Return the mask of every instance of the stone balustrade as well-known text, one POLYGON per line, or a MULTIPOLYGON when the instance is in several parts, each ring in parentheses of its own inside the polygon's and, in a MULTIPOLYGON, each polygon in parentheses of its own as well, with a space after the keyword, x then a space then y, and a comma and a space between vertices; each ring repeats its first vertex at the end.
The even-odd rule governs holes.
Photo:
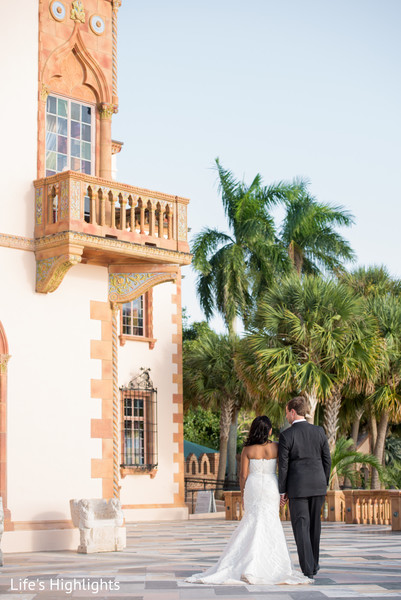
POLYGON ((392 525, 392 530, 401 530, 400 510, 401 510, 401 490, 344 490, 345 506, 345 523, 368 524, 377 524, 392 525))
MULTIPOLYGON (((226 516, 226 520, 241 520, 243 515, 243 510, 241 500, 241 491, 225 491, 224 494, 226 516)), ((289 507, 288 509, 288 502, 284 507, 280 507, 280 518, 282 521, 286 521, 290 520, 289 507)))
MULTIPOLYGON (((359 524, 374 524, 391 525, 393 531, 401 531, 401 490, 345 490, 343 491, 327 491, 326 506, 322 512, 322 519, 332 522, 341 522, 359 524)), ((243 514, 240 491, 224 492, 226 512, 226 520, 240 520, 243 514)), ((288 505, 280 509, 280 520, 290 520, 288 505)))
POLYGON ((186 253, 189 252, 187 237, 187 209, 188 199, 135 187, 71 171, 67 171, 35 181, 35 239, 67 231, 72 231, 122 241, 186 253))

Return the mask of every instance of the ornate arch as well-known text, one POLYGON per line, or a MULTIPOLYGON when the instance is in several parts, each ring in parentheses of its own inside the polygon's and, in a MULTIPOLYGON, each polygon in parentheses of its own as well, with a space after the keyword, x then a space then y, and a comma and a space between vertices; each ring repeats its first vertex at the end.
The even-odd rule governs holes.
POLYGON ((53 51, 48 58, 43 68, 41 77, 42 89, 46 92, 52 91, 85 100, 94 100, 98 103, 111 103, 111 92, 105 76, 98 63, 87 50, 81 36, 78 23, 76 23, 72 34, 68 40, 53 51))
POLYGON ((9 354, 8 343, 4 328, 0 320, 0 355, 7 355, 9 354))
POLYGON ((151 288, 161 283, 169 281, 175 281, 177 278, 177 271, 163 268, 162 264, 158 270, 135 270, 135 272, 119 272, 109 273, 109 300, 113 303, 123 303, 132 301, 143 294, 151 288))

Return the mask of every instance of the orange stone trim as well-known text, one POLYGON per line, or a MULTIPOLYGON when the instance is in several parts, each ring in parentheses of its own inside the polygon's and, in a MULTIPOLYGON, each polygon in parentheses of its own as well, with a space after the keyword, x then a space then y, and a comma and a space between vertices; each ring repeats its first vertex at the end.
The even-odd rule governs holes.
POLYGON ((182 508, 186 507, 186 503, 180 504, 174 503, 167 504, 169 503, 163 504, 146 504, 126 505, 122 505, 122 509, 152 509, 157 508, 155 509, 164 508, 182 508))
POLYGON ((4 328, 0 320, 0 497, 2 497, 5 522, 5 529, 8 530, 12 529, 11 518, 11 514, 7 504, 7 380, 8 362, 10 357, 9 352, 8 343, 4 328))
POLYGON ((112 154, 116 154, 120 152, 124 143, 116 140, 112 140, 112 154))
POLYGON ((177 345, 177 351, 172 357, 172 363, 177 365, 177 372, 172 375, 172 382, 177 385, 177 393, 173 394, 173 404, 176 408, 176 412, 173 413, 173 423, 176 424, 176 431, 173 435, 173 442, 178 444, 178 452, 174 453, 174 464, 178 464, 178 472, 174 473, 174 482, 178 484, 178 492, 174 494, 174 506, 185 506, 185 492, 184 475, 185 471, 183 445, 183 393, 182 370, 182 315, 181 292, 181 270, 178 268, 176 283, 176 294, 172 294, 172 304, 176 306, 176 314, 172 314, 172 323, 177 325, 177 330, 172 336, 172 342, 177 345))
MULTIPOLYGON (((45 175, 45 123, 46 99, 49 94, 57 94, 82 102, 95 104, 100 110, 101 104, 112 104, 115 113, 117 106, 118 98, 113 92, 113 81, 116 76, 116 67, 113 63, 116 43, 112 35, 112 19, 116 16, 112 6, 106 2, 101 12, 106 24, 105 33, 100 37, 93 34, 88 23, 66 19, 62 22, 57 22, 50 13, 48 1, 39 0, 39 34, 38 123, 38 144, 37 167, 38 178, 45 175)), ((95 175, 111 176, 111 126, 100 126, 99 109, 96 113, 96 150, 95 175)), ((98 11, 98 2, 94 0, 86 0, 85 7, 89 14, 98 11)))
POLYGON ((121 478, 125 478, 128 475, 134 475, 138 474, 147 475, 152 479, 156 476, 157 472, 157 468, 155 468, 151 470, 144 471, 144 470, 138 467, 132 466, 126 466, 124 467, 120 467, 120 470, 121 478))
POLYGON ((23 531, 46 530, 73 529, 75 528, 71 520, 48 520, 44 521, 17 521, 13 522, 13 531, 23 531))
POLYGON ((113 400, 112 359, 112 338, 111 334, 112 312, 109 302, 90 301, 90 319, 101 321, 101 340, 91 340, 90 351, 90 359, 102 360, 102 380, 91 380, 91 397, 102 399, 102 408, 101 419, 91 419, 91 438, 102 439, 102 458, 92 458, 91 463, 91 478, 102 478, 102 498, 113 498, 113 400))

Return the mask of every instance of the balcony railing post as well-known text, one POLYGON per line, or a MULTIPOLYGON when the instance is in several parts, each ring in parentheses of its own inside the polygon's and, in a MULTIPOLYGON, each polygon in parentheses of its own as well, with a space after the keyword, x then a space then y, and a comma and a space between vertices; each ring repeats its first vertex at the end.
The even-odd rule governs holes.
POLYGON ((105 200, 102 189, 100 188, 98 192, 100 211, 100 226, 104 226, 105 224, 105 200))
POLYGON ((155 209, 152 203, 149 200, 148 204, 149 216, 149 237, 153 237, 155 233, 155 209))
POLYGON ((90 200, 90 223, 92 224, 96 224, 97 222, 96 209, 96 198, 91 188, 88 189, 88 193, 90 200))
POLYGON ((145 206, 141 199, 140 201, 139 199, 140 205, 140 234, 145 234, 145 206))
POLYGON ((167 206, 166 211, 167 211, 168 229, 168 239, 172 239, 173 237, 173 218, 172 211, 169 206, 167 206))
POLYGON ((158 220, 157 218, 158 224, 158 237, 161 238, 163 237, 163 232, 164 234, 163 227, 163 221, 164 217, 163 216, 163 210, 160 204, 158 206, 158 220))
POLYGON ((116 226, 116 209, 115 211, 116 200, 112 192, 110 190, 109 195, 109 199, 111 207, 111 222, 110 224, 111 228, 115 228, 116 226))
POLYGON ((127 199, 121 197, 120 202, 120 209, 121 213, 120 218, 120 229, 125 231, 126 227, 126 213, 127 199))
POLYGON ((130 230, 131 232, 135 231, 135 203, 133 198, 130 194, 129 198, 130 216, 130 230))

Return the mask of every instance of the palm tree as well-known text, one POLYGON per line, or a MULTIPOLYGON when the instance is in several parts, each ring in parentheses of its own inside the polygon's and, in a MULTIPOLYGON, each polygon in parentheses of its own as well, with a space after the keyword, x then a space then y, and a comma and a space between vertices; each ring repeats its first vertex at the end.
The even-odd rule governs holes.
POLYGON ((341 281, 353 289, 358 294, 367 299, 371 299, 374 297, 381 297, 389 295, 401 297, 401 280, 393 279, 385 266, 378 266, 360 267, 350 272, 345 272, 340 275, 341 281))
MULTIPOLYGON (((366 312, 372 314, 377 321, 383 349, 373 392, 366 398, 369 404, 370 424, 373 441, 372 445, 374 454, 382 465, 384 461, 384 451, 385 441, 390 420, 399 422, 401 418, 401 302, 401 281, 391 277, 387 269, 382 266, 363 267, 343 276, 343 281, 365 300, 366 312)), ((373 468, 371 485, 373 489, 379 488, 379 479, 378 472, 373 468)))
MULTIPOLYGON (((400 422, 401 418, 401 302, 399 298, 391 296, 373 298, 369 305, 372 314, 377 318, 380 332, 384 345, 384 352, 382 358, 380 371, 376 383, 375 390, 371 397, 373 410, 380 419, 377 426, 377 438, 373 453, 383 465, 385 443, 389 422, 400 422)), ((378 474, 375 469, 372 474, 372 488, 376 490, 379 486, 378 474)))
POLYGON ((194 268, 198 272, 197 291, 201 306, 208 320, 216 310, 221 314, 230 333, 234 331, 234 320, 238 315, 246 319, 254 296, 271 283, 275 272, 289 269, 288 257, 283 247, 277 243, 274 221, 269 211, 272 207, 302 186, 301 182, 286 183, 282 182, 267 187, 262 185, 262 178, 258 173, 250 185, 235 179, 232 173, 222 167, 217 158, 216 164, 222 201, 228 223, 229 234, 213 228, 205 228, 195 237, 192 247, 194 268))
MULTIPOLYGON (((277 243, 274 221, 269 211, 272 207, 302 186, 302 182, 296 181, 289 183, 282 182, 263 187, 261 175, 257 174, 250 185, 236 179, 230 171, 223 168, 217 158, 216 164, 222 201, 228 223, 229 234, 213 228, 205 228, 195 237, 192 247, 194 268, 198 271, 197 292, 201 306, 208 321, 217 309, 223 318, 230 335, 234 333, 236 316, 240 316, 245 322, 251 311, 252 303, 271 282, 275 273, 291 269, 284 247, 277 243)), ((229 449, 229 476, 233 478, 236 466, 237 426, 239 406, 235 403, 232 415, 229 449)))
POLYGON ((284 201, 286 212, 281 231, 281 241, 287 249, 292 263, 299 276, 303 273, 317 274, 323 271, 335 274, 343 270, 342 263, 355 260, 355 255, 349 244, 340 234, 335 231, 335 227, 348 227, 353 224, 354 220, 350 212, 346 210, 341 206, 334 206, 317 202, 315 198, 309 194, 305 183, 295 190, 288 193, 284 201))
POLYGON ((324 402, 328 415, 325 423, 331 449, 335 444, 342 387, 358 369, 369 373, 373 369, 375 356, 378 352, 375 335, 375 322, 364 314, 364 304, 349 288, 333 280, 327 281, 315 276, 305 276, 302 281, 294 275, 284 279, 267 293, 260 303, 253 330, 244 339, 238 363, 238 367, 251 392, 258 393, 262 390, 269 394, 274 394, 279 400, 295 393, 303 393, 309 402, 309 420, 313 423, 317 402, 324 402))
POLYGON ((356 488, 358 481, 358 473, 355 469, 356 465, 370 466, 376 468, 382 477, 383 471, 380 463, 376 457, 370 454, 366 454, 358 452, 354 449, 354 441, 351 439, 339 438, 331 454, 332 461, 331 466, 331 473, 329 483, 330 489, 334 489, 336 478, 343 477, 351 482, 352 486, 356 488))
POLYGON ((203 329, 196 339, 184 342, 183 361, 184 400, 200 404, 204 406, 220 410, 220 456, 218 474, 218 480, 224 480, 227 460, 227 447, 229 432, 234 406, 241 406, 249 402, 250 397, 244 385, 238 377, 234 368, 234 358, 239 342, 239 336, 218 334, 210 330, 203 329))

